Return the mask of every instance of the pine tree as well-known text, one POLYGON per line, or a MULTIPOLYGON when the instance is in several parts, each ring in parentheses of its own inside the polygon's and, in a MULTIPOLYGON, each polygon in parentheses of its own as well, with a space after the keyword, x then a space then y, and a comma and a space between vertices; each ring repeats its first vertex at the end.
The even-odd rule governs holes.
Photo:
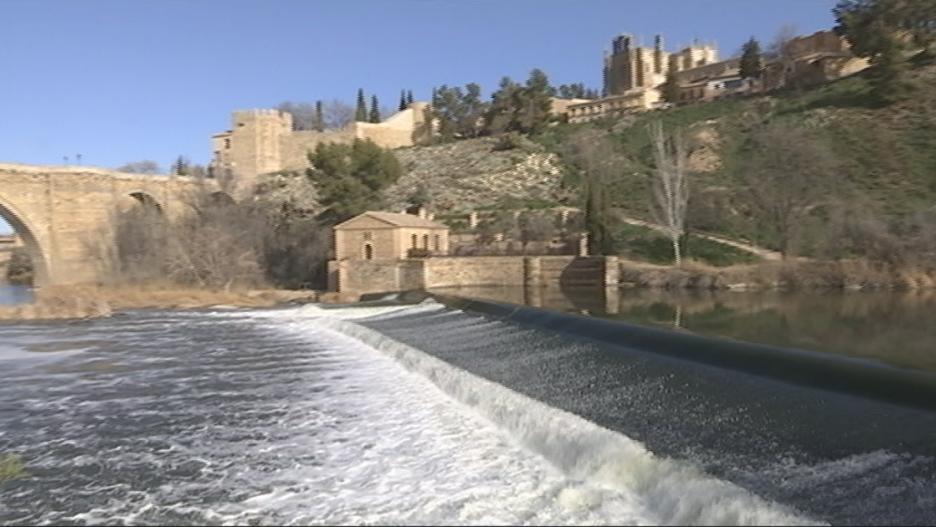
POLYGON ((409 106, 413 104, 414 102, 413 94, 411 90, 408 90, 407 95, 407 105, 409 106))
POLYGON ((320 132, 325 130, 324 119, 323 104, 321 100, 317 100, 315 108, 315 129, 320 132))
POLYGON ((753 37, 742 46, 742 56, 740 60, 740 75, 743 79, 754 78, 759 78, 762 71, 761 51, 759 42, 753 37))
POLYGON ((362 122, 366 122, 368 119, 368 115, 366 101, 363 89, 359 89, 357 96, 357 101, 355 117, 355 121, 362 122))
POLYGON ((372 123, 381 123, 381 118, 379 108, 378 99, 376 95, 372 95, 371 100, 371 104, 370 111, 368 117, 368 121, 372 123))
POLYGON ((399 107, 399 111, 402 111, 407 109, 408 105, 406 99, 406 95, 405 90, 401 90, 401 93, 399 107))

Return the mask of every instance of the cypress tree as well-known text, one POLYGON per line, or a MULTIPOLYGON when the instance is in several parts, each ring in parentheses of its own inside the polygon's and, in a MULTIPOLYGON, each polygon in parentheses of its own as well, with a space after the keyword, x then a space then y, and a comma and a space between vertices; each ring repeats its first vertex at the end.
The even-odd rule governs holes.
POLYGON ((407 104, 408 106, 413 104, 414 100, 413 98, 413 94, 411 90, 408 90, 407 95, 407 104))
POLYGON ((761 52, 759 42, 753 37, 743 45, 742 52, 742 56, 740 60, 740 76, 745 79, 750 78, 759 78, 762 70, 761 52))
POLYGON ((323 129, 325 128, 324 121, 323 104, 321 100, 317 100, 315 108, 315 129, 320 132, 325 130, 323 129))
POLYGON ((363 90, 359 88, 357 96, 357 103, 355 117, 355 121, 361 122, 365 122, 368 120, 368 116, 365 96, 363 90))
POLYGON ((369 122, 374 123, 381 123, 381 118, 379 109, 378 100, 376 95, 372 95, 371 100, 371 106, 368 118, 369 122))
POLYGON ((399 111, 403 111, 403 110, 407 109, 408 105, 406 99, 406 97, 405 90, 401 90, 401 93, 399 107, 399 111))
POLYGON ((174 173, 177 175, 186 175, 188 171, 188 165, 184 157, 180 155, 176 160, 174 164, 174 173))

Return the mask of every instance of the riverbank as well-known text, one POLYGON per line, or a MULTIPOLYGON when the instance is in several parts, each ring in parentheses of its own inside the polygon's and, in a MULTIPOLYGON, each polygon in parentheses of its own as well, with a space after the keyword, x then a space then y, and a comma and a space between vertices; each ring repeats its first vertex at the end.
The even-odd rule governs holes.
POLYGON ((623 287, 712 290, 813 290, 830 289, 853 290, 905 290, 928 289, 936 287, 936 270, 930 269, 886 266, 861 260, 822 261, 811 260, 781 261, 768 261, 751 264, 717 267, 691 262, 681 267, 655 265, 620 259, 619 284, 623 287))
POLYGON ((188 289, 175 286, 153 286, 57 286, 42 288, 35 293, 35 302, 28 304, 0 307, 0 320, 56 320, 106 317, 123 310, 142 309, 193 309, 215 307, 273 307, 280 304, 314 302, 319 300, 319 293, 315 291, 265 290, 229 290, 188 289))

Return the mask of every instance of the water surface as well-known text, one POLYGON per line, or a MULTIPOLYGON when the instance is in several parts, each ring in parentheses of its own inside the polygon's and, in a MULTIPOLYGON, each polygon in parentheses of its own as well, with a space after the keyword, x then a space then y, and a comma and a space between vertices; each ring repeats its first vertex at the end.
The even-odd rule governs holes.
POLYGON ((0 283, 0 305, 15 305, 33 302, 33 295, 32 288, 28 286, 11 285, 0 283))
POLYGON ((745 292, 632 289, 614 290, 579 288, 559 288, 528 290, 521 288, 491 288, 480 287, 438 290, 448 294, 520 304, 623 321, 661 328, 784 347, 805 349, 871 359, 899 367, 936 371, 936 293, 930 291, 882 292, 809 291, 805 292, 753 291, 745 292))

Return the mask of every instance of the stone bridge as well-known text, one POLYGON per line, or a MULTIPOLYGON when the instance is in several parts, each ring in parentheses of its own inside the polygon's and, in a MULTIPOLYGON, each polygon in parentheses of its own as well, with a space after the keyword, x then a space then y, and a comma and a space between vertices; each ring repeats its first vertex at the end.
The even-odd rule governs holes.
POLYGON ((108 276, 112 268, 107 256, 114 251, 117 212, 136 205, 155 207, 166 217, 172 219, 188 213, 194 196, 199 192, 218 193, 216 181, 175 176, 130 174, 92 167, 0 164, 0 216, 9 223, 20 237, 33 262, 36 285, 50 285, 100 282, 108 276))

